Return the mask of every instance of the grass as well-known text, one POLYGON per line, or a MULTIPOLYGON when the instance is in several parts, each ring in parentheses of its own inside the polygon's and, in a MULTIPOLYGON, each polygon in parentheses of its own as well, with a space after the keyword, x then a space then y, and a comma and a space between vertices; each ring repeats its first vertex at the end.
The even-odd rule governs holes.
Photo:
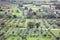
POLYGON ((2 11, 0 11, 0 14, 4 14, 4 12, 2 11))

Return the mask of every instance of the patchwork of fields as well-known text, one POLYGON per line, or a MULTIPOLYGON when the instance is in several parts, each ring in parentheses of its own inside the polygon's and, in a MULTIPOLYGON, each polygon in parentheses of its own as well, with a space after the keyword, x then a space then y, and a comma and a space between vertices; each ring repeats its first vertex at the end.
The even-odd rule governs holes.
POLYGON ((51 40, 54 39, 55 40, 56 39, 56 37, 60 37, 59 35, 60 35, 60 30, 50 30, 50 31, 49 30, 40 30, 40 29, 39 30, 31 29, 30 30, 27 29, 26 28, 20 29, 20 28, 12 28, 12 27, 11 28, 6 27, 4 28, 0 31, 0 35, 1 33, 6 33, 4 34, 6 39, 6 40, 22 40, 25 39, 25 40, 51 40), (9 30, 7 31, 7 30, 9 30), (53 35, 53 34, 55 34, 53 35), (28 30, 28 31, 27 30, 28 30), (51 33, 52 32, 52 33, 51 33), (55 36, 56 36, 56 37, 55 36))
MULTIPOLYGON (((51 18, 51 19, 44 19, 45 18, 35 19, 36 18, 28 19, 28 18, 26 19, 23 14, 24 13, 23 10, 20 9, 18 8, 17 8, 14 6, 12 4, 10 8, 7 9, 5 9, 5 11, 0 11, 0 15, 3 15, 4 16, 4 18, 0 19, 0 35, 1 37, 0 38, 1 40, 60 40, 60 30, 59 30, 60 26, 59 25, 57 25, 60 19, 58 18, 55 19, 55 18, 51 18), (11 18, 10 17, 8 18, 7 14, 5 12, 7 11, 10 10, 12 12, 12 15, 11 18), (32 25, 32 28, 30 29, 28 24, 29 22, 32 22, 31 26, 32 25), (36 26, 36 23, 41 23, 39 24, 39 28, 35 28, 38 27, 36 26), (53 30, 53 29, 58 29, 58 30, 53 30), (49 30, 49 29, 52 29, 52 30, 49 30), (16 17, 15 19, 14 17, 16 17), (13 16, 14 15, 14 16, 13 16), (3 35, 2 34, 3 34, 3 35), (1 35, 2 35, 2 36, 1 35)), ((35 11, 41 8, 42 8, 34 5, 28 4, 27 5, 25 4, 24 6, 29 8, 32 8, 32 11, 35 11)), ((36 12, 38 16, 39 15, 41 16, 44 15, 43 12, 38 12, 38 11, 36 12), (41 13, 39 14, 39 13, 41 13)))

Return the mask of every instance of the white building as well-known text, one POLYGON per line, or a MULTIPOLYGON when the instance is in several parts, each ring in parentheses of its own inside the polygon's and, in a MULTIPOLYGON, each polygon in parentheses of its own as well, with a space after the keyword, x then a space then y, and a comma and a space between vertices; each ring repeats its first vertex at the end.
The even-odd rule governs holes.
POLYGON ((25 18, 26 18, 28 14, 28 10, 24 10, 24 14, 25 18))

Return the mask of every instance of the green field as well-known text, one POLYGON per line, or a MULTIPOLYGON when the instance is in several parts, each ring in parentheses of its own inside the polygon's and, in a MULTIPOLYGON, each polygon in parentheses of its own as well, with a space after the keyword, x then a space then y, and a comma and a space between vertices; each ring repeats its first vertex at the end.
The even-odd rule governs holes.
MULTIPOLYGON (((26 29, 14 28, 11 27, 11 28, 6 27, 4 28, 0 31, 0 34, 4 32, 5 34, 4 35, 6 39, 7 40, 19 40, 17 39, 22 40, 22 35, 24 37, 25 36, 27 40, 39 40, 37 39, 42 40, 51 40, 56 38, 47 30, 43 30, 43 33, 41 35, 41 30, 40 30, 35 33, 33 29, 30 29, 28 32, 26 29), (46 34, 46 36, 42 36, 45 34, 46 34), (26 33, 27 31, 28 33, 29 34, 26 33), (7 32, 7 30, 8 30, 8 31, 7 32), (32 31, 31 32, 31 30, 32 30, 32 31), (14 33, 13 34, 13 32, 14 32, 14 33), (49 36, 50 35, 52 36, 49 36)), ((60 36, 59 32, 60 34, 60 30, 50 30, 56 37, 60 37, 59 34, 60 36)))

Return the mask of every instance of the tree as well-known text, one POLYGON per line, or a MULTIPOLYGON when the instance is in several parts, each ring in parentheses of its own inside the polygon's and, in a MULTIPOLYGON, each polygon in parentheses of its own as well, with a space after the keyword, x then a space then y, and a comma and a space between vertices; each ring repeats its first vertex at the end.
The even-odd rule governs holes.
POLYGON ((41 9, 37 10, 40 12, 41 12, 41 9))
POLYGON ((46 35, 48 34, 43 34, 44 37, 48 36, 46 35))
POLYGON ((36 23, 36 28, 39 28, 40 24, 41 23, 36 23))
POLYGON ((19 10, 16 10, 17 13, 20 13, 19 10))
POLYGON ((30 7, 29 12, 33 10, 31 9, 30 7))
POLYGON ((27 40, 26 37, 27 36, 22 36, 22 40, 27 40))
POLYGON ((4 32, 0 34, 0 36, 3 36, 5 33, 4 32))
POLYGON ((49 34, 48 35, 51 39, 51 35, 49 34))
POLYGON ((15 18, 17 18, 17 16, 15 15, 12 16, 15 18))
POLYGON ((28 10, 28 7, 25 7, 25 10, 28 10))
POLYGON ((32 22, 28 22, 28 26, 29 28, 33 28, 34 27, 34 23, 32 22))
POLYGON ((7 14, 7 12, 4 13, 7 14))
POLYGON ((56 40, 60 40, 60 37, 56 37, 56 40))
POLYGON ((17 24, 16 27, 19 27, 17 24))
POLYGON ((10 9, 10 7, 7 7, 7 9, 10 9))
POLYGON ((3 9, 0 9, 0 11, 3 11, 3 9))
POLYGON ((60 27, 60 23, 56 23, 58 27, 59 25, 60 27))
POLYGON ((8 18, 11 18, 11 16, 8 16, 8 18))
POLYGON ((3 26, 4 24, 4 22, 0 24, 3 26))
POLYGON ((31 13, 34 15, 36 15, 36 12, 31 13))
POLYGON ((1 36, 0 40, 6 40, 5 36, 4 35, 5 33, 4 32, 0 34, 0 38, 1 36))
POLYGON ((11 33, 14 34, 14 31, 11 33))
POLYGON ((23 7, 23 5, 21 4, 19 4, 19 7, 23 7))

